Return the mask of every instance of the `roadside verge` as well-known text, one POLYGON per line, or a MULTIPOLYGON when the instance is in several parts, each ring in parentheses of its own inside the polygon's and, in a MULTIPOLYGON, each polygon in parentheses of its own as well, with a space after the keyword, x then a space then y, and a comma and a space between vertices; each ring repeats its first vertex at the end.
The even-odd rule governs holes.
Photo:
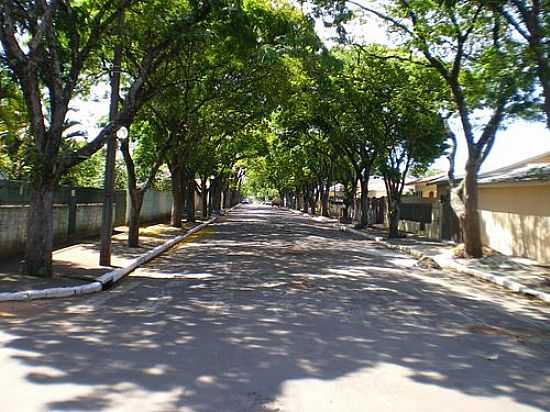
MULTIPOLYGON (((13 301, 26 301, 39 299, 60 298, 84 295, 98 292, 107 289, 140 266, 148 262, 162 254, 191 235, 216 221, 220 216, 214 216, 214 217, 190 229, 182 235, 177 236, 154 248, 129 262, 125 267, 116 269, 106 273, 98 277, 94 281, 87 283, 73 286, 38 289, 34 289, 16 292, 8 292, 0 293, 0 302, 13 301)), ((237 205, 231 208, 224 212, 226 213, 231 211, 240 205, 237 205)))

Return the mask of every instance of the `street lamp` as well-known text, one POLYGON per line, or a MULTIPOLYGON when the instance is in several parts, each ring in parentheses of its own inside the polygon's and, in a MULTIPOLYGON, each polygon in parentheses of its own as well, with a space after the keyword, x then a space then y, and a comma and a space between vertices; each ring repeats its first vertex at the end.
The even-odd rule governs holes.
POLYGON ((116 133, 116 137, 120 140, 123 140, 127 138, 128 136, 128 130, 125 126, 121 126, 117 131, 116 133))

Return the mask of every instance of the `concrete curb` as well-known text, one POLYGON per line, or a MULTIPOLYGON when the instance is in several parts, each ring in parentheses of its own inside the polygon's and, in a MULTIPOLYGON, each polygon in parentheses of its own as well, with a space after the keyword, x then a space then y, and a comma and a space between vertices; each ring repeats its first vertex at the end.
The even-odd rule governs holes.
MULTIPOLYGON (((107 289, 140 266, 157 257, 183 240, 191 235, 216 221, 221 216, 214 216, 214 217, 192 228, 185 233, 174 238, 154 248, 142 255, 132 260, 128 266, 111 271, 100 276, 93 282, 75 286, 29 290, 18 292, 14 292, 0 293, 0 302, 13 301, 26 301, 30 300, 69 297, 84 295, 98 292, 107 289)), ((239 206, 239 204, 227 210, 225 213, 230 212, 239 206)))
POLYGON ((355 229, 340 225, 340 230, 349 232, 383 244, 384 246, 410 255, 419 259, 426 257, 432 259, 443 269, 452 270, 461 273, 476 277, 483 280, 496 284, 514 292, 537 298, 545 302, 550 303, 550 293, 545 292, 528 287, 507 277, 503 277, 484 271, 478 269, 470 268, 455 261, 443 255, 428 256, 417 250, 409 246, 397 245, 387 242, 380 238, 355 229))

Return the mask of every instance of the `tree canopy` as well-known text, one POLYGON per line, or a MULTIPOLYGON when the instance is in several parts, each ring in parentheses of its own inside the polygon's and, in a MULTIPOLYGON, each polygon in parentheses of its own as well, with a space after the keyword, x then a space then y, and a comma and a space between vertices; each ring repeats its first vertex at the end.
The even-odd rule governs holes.
POLYGON ((179 226, 184 216, 195 219, 193 197, 198 193, 213 212, 222 209, 222 192, 245 183, 245 190, 323 215, 330 214, 330 190, 339 184, 344 188, 344 220, 357 198, 363 228, 369 224, 369 184, 373 176, 384 179, 387 195, 391 235, 396 235, 400 201, 406 176, 427 170, 433 161, 447 150, 446 139, 453 136, 445 121, 454 116, 461 124, 469 156, 462 185, 453 192, 462 203, 467 254, 480 255, 479 220, 477 209, 477 175, 507 119, 548 117, 548 14, 544 2, 403 0, 383 2, 314 0, 314 15, 331 16, 341 35, 341 44, 328 49, 314 32, 315 20, 290 2, 261 0, 151 1, 147 0, 5 1, 0 6, 0 170, 7 178, 28 180, 34 189, 27 233, 26 272, 51 274, 53 194, 59 184, 102 186, 105 145, 122 125, 130 130, 128 138, 119 142, 125 171, 118 160, 118 185, 125 184, 131 197, 130 245, 138 244, 139 215, 144 193, 152 187, 171 190, 174 198, 172 225, 179 226), (94 136, 70 119, 71 106, 110 81, 111 115, 94 136), (383 22, 396 44, 390 46, 350 43, 345 35, 344 24, 359 13, 383 22))

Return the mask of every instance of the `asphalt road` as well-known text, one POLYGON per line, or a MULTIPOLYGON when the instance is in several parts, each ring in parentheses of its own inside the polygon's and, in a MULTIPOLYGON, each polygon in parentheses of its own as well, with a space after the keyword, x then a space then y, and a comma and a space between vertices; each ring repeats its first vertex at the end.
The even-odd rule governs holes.
POLYGON ((550 307, 460 275, 417 268, 413 259, 287 211, 245 205, 166 255, 143 267, 111 290, 91 297, 0 305, 0 411, 97 411, 271 412, 462 411, 550 411, 550 307))

